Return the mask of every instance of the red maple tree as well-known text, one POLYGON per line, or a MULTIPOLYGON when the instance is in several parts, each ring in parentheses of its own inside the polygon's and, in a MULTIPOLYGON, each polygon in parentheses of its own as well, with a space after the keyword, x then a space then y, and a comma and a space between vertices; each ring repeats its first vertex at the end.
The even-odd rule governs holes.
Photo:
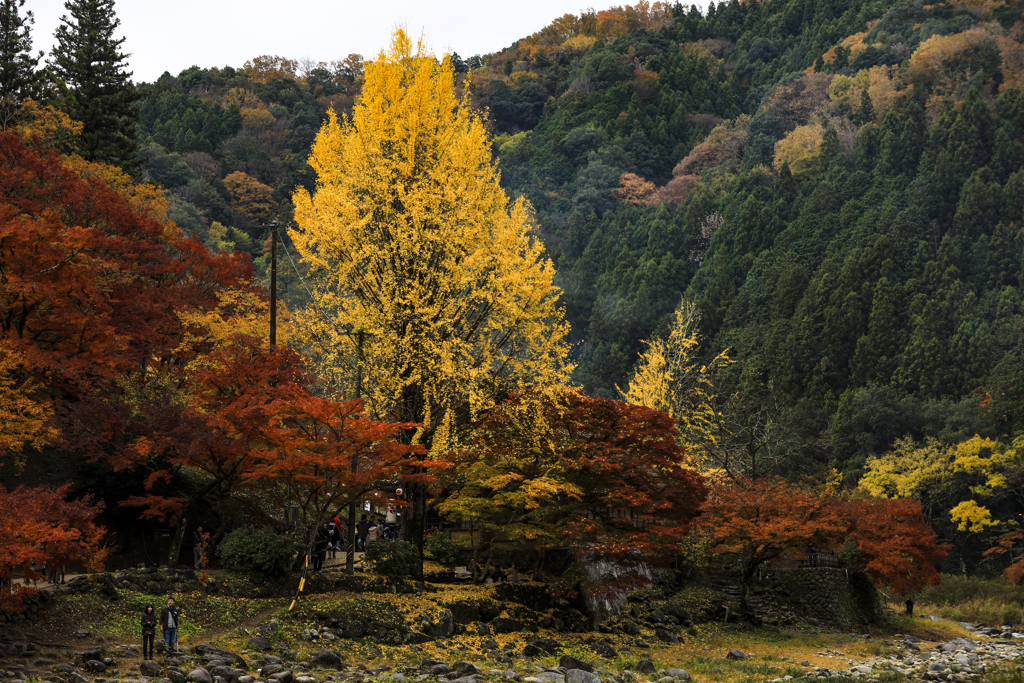
POLYGON ((579 556, 614 561, 621 571, 613 581, 610 577, 582 587, 590 593, 615 593, 647 580, 638 572, 643 562, 656 562, 678 553, 707 492, 700 474, 683 466, 684 452, 676 441, 677 433, 672 419, 665 413, 608 399, 589 397, 576 390, 551 391, 535 388, 518 393, 483 417, 475 433, 473 448, 448 455, 452 466, 448 479, 453 490, 441 510, 488 525, 488 520, 501 520, 499 532, 513 538, 553 546, 570 545, 579 556))
POLYGON ((27 584, 45 578, 32 567, 36 564, 48 564, 59 567, 72 563, 82 563, 91 571, 100 571, 107 552, 101 543, 106 530, 95 523, 96 515, 102 510, 102 503, 94 504, 89 497, 71 501, 66 499, 72 485, 66 484, 58 489, 18 487, 10 492, 0 485, 0 611, 21 611, 24 597, 35 593, 35 587, 27 584), (22 569, 25 582, 17 585, 12 582, 12 574, 17 567, 22 569))

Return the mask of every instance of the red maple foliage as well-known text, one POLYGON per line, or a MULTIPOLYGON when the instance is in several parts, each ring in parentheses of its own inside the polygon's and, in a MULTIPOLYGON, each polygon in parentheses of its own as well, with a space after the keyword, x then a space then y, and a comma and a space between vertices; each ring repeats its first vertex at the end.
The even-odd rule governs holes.
POLYGON ((22 599, 35 593, 35 587, 27 584, 44 578, 32 568, 34 564, 48 564, 59 567, 72 563, 82 563, 91 571, 101 571, 107 552, 101 542, 106 531, 95 523, 95 518, 102 508, 102 503, 93 504, 89 497, 68 502, 67 498, 71 485, 67 484, 57 489, 17 487, 11 492, 0 486, 0 610, 18 612, 23 607, 22 599), (23 569, 25 584, 13 584, 12 572, 19 567, 23 569))
POLYGON ((762 564, 793 550, 802 551, 811 544, 821 550, 836 548, 845 533, 846 523, 833 500, 801 489, 781 480, 731 478, 714 484, 702 511, 699 528, 713 540, 716 552, 735 554, 741 572, 742 588, 741 607, 747 611, 747 586, 762 564))
POLYGON ((243 288, 251 277, 251 267, 244 256, 212 255, 196 240, 186 240, 176 227, 137 209, 97 177, 85 177, 68 168, 56 151, 25 143, 16 133, 0 133, 0 330, 0 341, 25 361, 18 371, 42 388, 37 400, 52 402, 69 446, 100 456, 101 444, 116 441, 125 428, 124 403, 117 409, 109 398, 123 394, 120 384, 128 377, 144 383, 156 367, 180 364, 181 359, 174 356, 184 330, 176 314, 191 307, 214 306, 216 291, 229 284, 243 288))
MULTIPOLYGON (((235 334, 227 344, 204 355, 200 366, 184 377, 186 404, 167 407, 150 422, 148 432, 125 451, 124 468, 156 462, 164 464, 149 475, 146 494, 129 498, 124 504, 143 508, 143 517, 173 521, 181 530, 195 505, 204 500, 219 514, 232 493, 246 488, 254 489, 269 483, 284 483, 292 493, 291 501, 304 511, 306 519, 319 520, 330 506, 339 507, 373 490, 375 482, 401 476, 404 481, 430 480, 429 475, 409 473, 423 447, 398 444, 395 435, 416 425, 383 423, 365 417, 361 400, 339 403, 309 394, 305 358, 288 347, 268 348, 261 339, 235 334), (204 476, 204 485, 187 497, 170 493, 165 487, 181 469, 199 470, 204 476), (352 472, 353 455, 358 459, 358 471, 352 472)), ((224 525, 213 533, 212 547, 227 529, 224 525)))
POLYGON ((638 571, 642 562, 654 562, 678 554, 706 493, 702 475, 684 466, 684 451, 678 444, 674 421, 665 413, 608 399, 589 397, 573 389, 552 397, 537 388, 518 393, 482 418, 471 449, 450 455, 453 478, 462 489, 446 505, 454 514, 469 511, 514 522, 517 537, 573 547, 578 556, 613 561, 621 570, 615 580, 602 580, 583 588, 592 593, 615 593, 646 580, 638 571))
POLYGON ((948 552, 935 533, 925 522, 920 504, 912 499, 849 498, 835 495, 831 490, 820 493, 808 491, 782 480, 759 480, 731 479, 714 484, 700 520, 700 529, 714 541, 716 552, 734 554, 741 570, 743 589, 743 604, 746 609, 746 587, 763 564, 791 552, 802 554, 810 546, 821 552, 839 551, 855 568, 903 595, 940 580, 934 564, 948 552))
MULTIPOLYGON (((319 522, 327 517, 329 509, 340 510, 375 490, 381 481, 401 481, 406 485, 431 483, 434 478, 429 471, 435 463, 420 460, 426 453, 424 446, 399 443, 401 431, 416 429, 414 423, 388 423, 370 419, 365 413, 362 399, 356 399, 341 403, 308 394, 304 394, 278 406, 271 449, 257 451, 255 467, 245 476, 252 482, 286 482, 293 493, 292 501, 304 512, 304 518, 319 522)), ((314 539, 310 529, 307 545, 314 539)))
POLYGON ((941 579, 934 565, 947 554, 949 546, 940 542, 936 533, 924 521, 923 508, 918 501, 910 498, 894 499, 859 498, 841 501, 847 521, 846 539, 856 550, 852 558, 854 567, 866 573, 876 581, 889 586, 900 595, 907 595, 918 591, 926 585, 939 584, 941 579))

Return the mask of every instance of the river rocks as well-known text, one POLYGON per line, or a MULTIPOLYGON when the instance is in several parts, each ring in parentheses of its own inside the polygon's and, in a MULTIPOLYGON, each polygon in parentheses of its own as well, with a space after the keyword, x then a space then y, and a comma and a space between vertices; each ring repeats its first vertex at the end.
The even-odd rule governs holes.
POLYGON ((978 644, 974 641, 966 638, 957 638, 939 646, 939 649, 943 652, 954 652, 958 650, 963 650, 972 651, 977 648, 978 644))
POLYGON ((567 670, 565 678, 566 683, 601 683, 601 679, 597 674, 579 669, 574 669, 567 670))
POLYGON ((265 652, 271 650, 273 646, 270 640, 261 636, 257 636, 250 638, 247 642, 247 649, 265 652))
POLYGON ((330 669, 340 669, 344 664, 342 657, 336 652, 328 650, 324 650, 312 656, 309 661, 310 665, 330 669))
POLYGON ((201 644, 194 647, 194 653, 202 655, 211 655, 245 668, 246 664, 245 660, 238 654, 209 645, 201 644))
POLYGON ((647 674, 652 674, 656 672, 656 668, 652 661, 647 659, 643 659, 638 662, 636 669, 638 673, 647 674))
POLYGON ((140 671, 144 676, 153 677, 157 677, 160 672, 160 664, 151 660, 145 660, 140 665, 140 671))
POLYGON ((575 669, 593 673, 594 669, 590 663, 568 655, 562 655, 559 661, 559 667, 567 669, 575 669))
POLYGON ((204 668, 200 667, 192 670, 186 677, 187 683, 213 683, 213 678, 210 673, 204 668))

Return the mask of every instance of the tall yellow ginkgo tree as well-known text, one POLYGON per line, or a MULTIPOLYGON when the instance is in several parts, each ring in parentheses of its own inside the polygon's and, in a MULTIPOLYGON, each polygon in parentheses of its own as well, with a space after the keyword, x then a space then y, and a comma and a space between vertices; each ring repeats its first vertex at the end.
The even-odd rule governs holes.
MULTIPOLYGON (((457 94, 451 60, 437 58, 400 28, 394 33, 390 47, 366 65, 363 90, 350 118, 330 117, 317 136, 309 162, 318 176, 314 193, 299 189, 294 196, 297 228, 289 233, 309 269, 316 306, 308 309, 301 323, 316 348, 322 371, 340 388, 359 370, 368 409, 378 417, 422 424, 407 440, 426 445, 434 458, 458 444, 460 427, 517 386, 564 382, 569 374, 567 326, 557 302, 559 291, 553 284, 554 268, 533 235, 532 208, 523 200, 511 201, 501 187, 482 115, 471 108, 468 93, 457 94), (359 354, 354 349, 355 338, 365 339, 359 354)), ((411 507, 406 514, 406 534, 414 543, 423 541, 424 492, 410 486, 411 507)))

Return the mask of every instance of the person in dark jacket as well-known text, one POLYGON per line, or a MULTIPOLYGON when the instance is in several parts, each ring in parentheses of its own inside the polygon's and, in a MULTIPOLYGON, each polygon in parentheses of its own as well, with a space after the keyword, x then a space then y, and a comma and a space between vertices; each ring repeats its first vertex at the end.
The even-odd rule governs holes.
POLYGON ((328 526, 325 524, 318 528, 314 543, 313 570, 315 574, 321 574, 325 559, 330 537, 328 526))
POLYGON ((356 528, 357 533, 356 538, 357 547, 356 550, 361 550, 365 552, 370 524, 367 519, 367 515, 363 514, 360 521, 357 523, 356 528))
POLYGON ((155 633, 157 622, 157 617, 153 605, 148 605, 145 610, 141 618, 141 622, 143 641, 143 656, 145 660, 152 660, 154 656, 154 645, 155 633))
POLYGON ((164 640, 167 646, 168 655, 173 652, 178 652, 178 643, 177 634, 180 623, 180 615, 173 599, 169 598, 167 602, 167 606, 161 610, 159 621, 164 640))

